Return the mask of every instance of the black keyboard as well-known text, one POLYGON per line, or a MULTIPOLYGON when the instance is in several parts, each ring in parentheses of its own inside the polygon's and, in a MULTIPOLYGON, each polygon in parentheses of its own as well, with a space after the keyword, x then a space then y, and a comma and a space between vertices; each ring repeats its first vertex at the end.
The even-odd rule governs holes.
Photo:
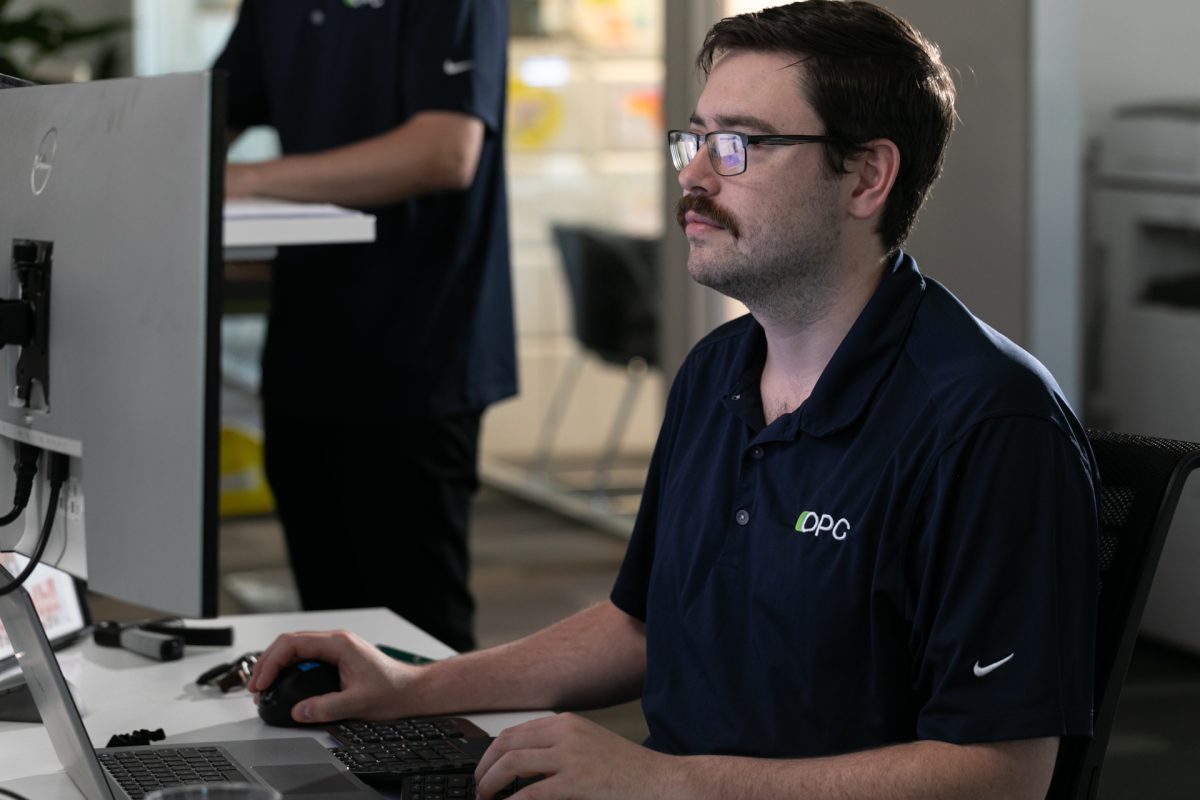
POLYGON ((474 777, 469 774, 432 774, 421 776, 413 776, 404 780, 401 795, 401 800, 473 800, 476 796, 474 777))
POLYGON ((110 749, 98 753, 98 759, 109 776, 134 800, 139 800, 152 790, 169 786, 186 784, 236 782, 249 782, 248 778, 232 763, 221 749, 209 746, 190 748, 159 747, 151 749, 110 749))
POLYGON ((332 751, 359 779, 376 786, 397 786, 412 776, 434 774, 465 774, 469 777, 492 740, 486 733, 465 719, 457 718, 413 718, 381 722, 344 722, 326 729, 340 744, 332 751))
POLYGON ((434 741, 444 739, 483 739, 490 738, 488 734, 466 719, 455 717, 423 717, 381 721, 345 721, 325 728, 341 744, 345 746, 399 741, 418 742, 434 741))
MULTIPOLYGON (((432 775, 413 776, 404 780, 401 795, 402 800, 475 800, 476 790, 473 776, 460 774, 430 774, 432 775)), ((496 794, 497 800, 508 798, 519 789, 536 781, 537 778, 515 780, 510 788, 502 790, 496 794)))

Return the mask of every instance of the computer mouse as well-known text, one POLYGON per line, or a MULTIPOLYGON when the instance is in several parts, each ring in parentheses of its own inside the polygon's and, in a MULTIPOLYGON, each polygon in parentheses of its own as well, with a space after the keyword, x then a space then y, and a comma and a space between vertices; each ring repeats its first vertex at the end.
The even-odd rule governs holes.
POLYGON ((341 690, 338 668, 334 665, 324 662, 311 660, 296 663, 283 668, 269 687, 260 693, 258 700, 258 714, 267 724, 275 726, 296 726, 302 724, 292 720, 291 711, 296 703, 307 698, 341 690))

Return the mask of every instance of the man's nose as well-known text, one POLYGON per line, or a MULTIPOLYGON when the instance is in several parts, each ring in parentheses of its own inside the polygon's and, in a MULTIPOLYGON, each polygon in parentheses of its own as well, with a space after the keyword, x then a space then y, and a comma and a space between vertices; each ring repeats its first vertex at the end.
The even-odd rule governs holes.
POLYGON ((695 155, 682 170, 678 172, 677 179, 685 194, 694 193, 715 194, 719 189, 719 178, 713 169, 706 144, 702 144, 695 155))

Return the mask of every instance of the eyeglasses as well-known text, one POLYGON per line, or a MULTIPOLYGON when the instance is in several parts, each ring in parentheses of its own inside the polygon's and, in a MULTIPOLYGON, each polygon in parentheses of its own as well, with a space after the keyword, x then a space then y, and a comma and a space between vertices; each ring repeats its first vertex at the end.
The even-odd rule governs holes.
POLYGON ((846 140, 822 135, 785 135, 781 134, 753 135, 732 131, 716 131, 700 134, 671 129, 668 133, 668 143, 673 163, 677 170, 682 171, 696 155, 702 143, 706 143, 710 161, 715 172, 723 176, 733 176, 745 172, 747 165, 747 146, 751 144, 779 145, 784 146, 813 143, 836 143, 849 144, 846 140))

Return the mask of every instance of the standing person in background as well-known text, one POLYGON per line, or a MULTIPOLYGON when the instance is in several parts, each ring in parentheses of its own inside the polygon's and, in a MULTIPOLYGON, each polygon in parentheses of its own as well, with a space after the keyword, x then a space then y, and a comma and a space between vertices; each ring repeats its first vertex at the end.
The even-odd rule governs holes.
POLYGON ((266 467, 304 609, 386 606, 459 651, 473 648, 473 604, 468 585, 468 526, 470 498, 476 489, 481 414, 487 405, 516 393, 516 375, 503 152, 508 4, 502 0, 243 0, 235 29, 214 67, 229 72, 229 140, 251 125, 270 125, 278 131, 283 157, 261 163, 228 165, 225 194, 330 203, 369 211, 377 217, 377 241, 363 245, 282 248, 273 265, 268 334, 263 359, 262 393, 266 467))

